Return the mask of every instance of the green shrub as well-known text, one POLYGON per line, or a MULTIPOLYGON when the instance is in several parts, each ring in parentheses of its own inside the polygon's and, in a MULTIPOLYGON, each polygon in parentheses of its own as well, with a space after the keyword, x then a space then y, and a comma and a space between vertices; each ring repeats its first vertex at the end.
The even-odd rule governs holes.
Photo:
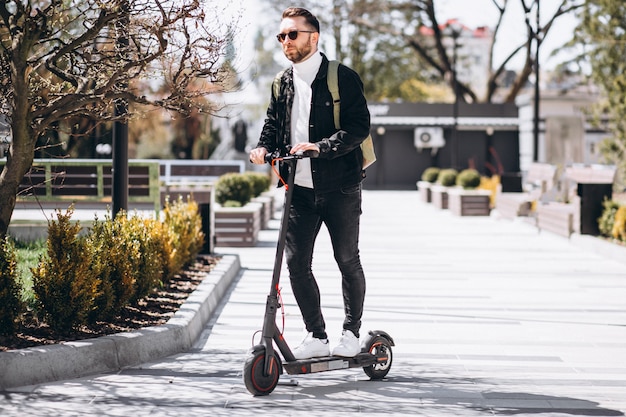
POLYGON ((449 168, 447 169, 442 169, 439 174, 438 176, 437 183, 444 186, 454 186, 456 183, 457 171, 454 169, 449 168))
POLYGON ((430 167, 425 169, 423 173, 422 172, 421 180, 424 181, 431 183, 435 183, 437 180, 440 172, 440 168, 436 167, 430 167))
POLYGON ((613 238, 623 241, 626 241, 626 206, 620 206, 617 210, 615 214, 615 218, 612 233, 613 238))
POLYGON ((135 294, 136 282, 136 275, 138 260, 141 255, 139 241, 129 239, 124 227, 123 219, 127 216, 122 210, 114 220, 107 216, 104 221, 96 220, 93 225, 88 237, 89 246, 93 253, 92 272, 98 279, 98 295, 95 301, 95 307, 90 321, 107 320, 118 314, 124 306, 128 304, 135 294))
POLYGON ((165 280, 165 271, 170 271, 170 254, 163 249, 167 244, 160 239, 172 240, 170 235, 162 233, 164 226, 160 221, 127 215, 121 211, 113 220, 107 217, 104 221, 95 221, 88 238, 90 244, 94 252, 94 258, 92 269, 99 282, 99 289, 94 310, 90 321, 107 320, 118 314, 125 306, 146 296, 165 280))
POLYGON ((459 173, 456 179, 456 185, 460 186, 464 189, 476 189, 480 185, 481 181, 481 175, 477 170, 473 169, 465 169, 459 173))
POLYGON ((202 230, 202 220, 198 210, 197 202, 190 200, 185 204, 180 197, 176 202, 167 204, 164 210, 164 222, 166 226, 171 229, 176 239, 175 251, 173 261, 173 270, 176 273, 195 259, 202 248, 204 243, 205 235, 202 230))
POLYGON ((598 218, 598 224, 599 230, 601 235, 607 237, 613 237, 613 229, 615 221, 615 216, 617 211, 619 207, 618 203, 612 200, 605 199, 603 202, 603 209, 602 214, 600 218, 598 218))
POLYGON ((153 219, 146 219, 136 216, 127 219, 123 219, 125 233, 129 239, 136 240, 139 244, 139 248, 140 256, 136 264, 137 269, 135 273, 135 291, 131 299, 131 303, 148 295, 166 279, 164 272, 168 266, 167 261, 162 250, 161 233, 161 222, 153 219))
POLYGON ((268 190, 271 184, 271 179, 267 174, 256 172, 249 171, 243 174, 250 181, 252 188, 252 196, 257 197, 264 192, 268 190))
POLYGON ((50 220, 48 228, 47 251, 33 270, 33 287, 39 310, 42 314, 44 319, 53 330, 63 333, 86 323, 94 304, 98 289, 98 283, 91 270, 91 264, 94 257, 89 245, 85 243, 85 238, 79 236, 80 226, 78 222, 74 224, 69 223, 73 211, 72 207, 64 214, 57 210, 58 221, 50 220))
POLYGON ((144 297, 181 270, 196 258, 203 245, 205 237, 197 204, 192 200, 184 204, 180 197, 176 202, 166 204, 163 221, 143 218, 136 216, 129 217, 122 211, 112 220, 108 214, 102 222, 96 218, 93 226, 85 236, 79 237, 80 224, 70 224, 71 209, 64 215, 58 214, 58 222, 51 222, 48 229, 47 251, 33 270, 33 288, 38 309, 52 329, 61 333, 85 324, 113 318, 127 305, 144 297))
POLYGON ((6 236, 0 243, 0 335, 11 335, 15 332, 18 319, 23 312, 24 306, 21 300, 20 291, 20 285, 18 281, 18 273, 16 256, 14 247, 6 236))
POLYGON ((216 202, 222 205, 228 201, 237 201, 242 207, 249 202, 253 196, 253 186, 247 175, 236 173, 228 173, 221 176, 216 183, 215 188, 215 196, 216 202))
POLYGON ((149 231, 150 234, 156 246, 161 269, 161 282, 164 283, 168 282, 175 274, 179 272, 178 267, 179 262, 177 257, 178 255, 177 247, 179 239, 171 228, 164 223, 159 221, 155 221, 149 231))

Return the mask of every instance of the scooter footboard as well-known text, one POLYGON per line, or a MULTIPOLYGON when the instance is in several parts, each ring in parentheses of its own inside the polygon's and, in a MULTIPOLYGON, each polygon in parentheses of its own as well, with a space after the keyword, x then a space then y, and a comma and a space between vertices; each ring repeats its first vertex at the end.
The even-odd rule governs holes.
POLYGON ((298 360, 290 362, 284 362, 283 365, 284 370, 289 374, 293 375, 298 374, 305 374, 323 372, 344 369, 371 366, 377 362, 377 358, 373 355, 366 352, 362 352, 352 358, 349 358, 334 356, 308 359, 304 360, 298 360))

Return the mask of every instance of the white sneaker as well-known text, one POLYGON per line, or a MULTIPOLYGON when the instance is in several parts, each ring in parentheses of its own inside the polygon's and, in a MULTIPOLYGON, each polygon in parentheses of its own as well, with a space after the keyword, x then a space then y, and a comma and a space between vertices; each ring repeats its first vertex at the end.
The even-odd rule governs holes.
POLYGON ((349 330, 343 330, 342 336, 339 343, 332 351, 332 356, 351 357, 356 356, 361 350, 359 339, 355 336, 353 332, 349 330))
POLYGON ((309 333, 305 338, 300 345, 293 349, 292 353, 297 360, 309 359, 310 358, 330 356, 329 344, 327 339, 321 339, 313 337, 313 333, 309 333))

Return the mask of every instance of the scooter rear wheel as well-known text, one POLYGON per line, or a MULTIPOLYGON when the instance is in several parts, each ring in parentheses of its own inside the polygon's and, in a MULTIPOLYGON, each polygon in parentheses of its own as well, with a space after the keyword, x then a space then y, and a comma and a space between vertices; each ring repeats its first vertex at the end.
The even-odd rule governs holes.
POLYGON ((370 340, 367 348, 369 353, 379 358, 379 362, 363 368, 364 372, 372 379, 376 380, 383 379, 389 371, 391 367, 393 358, 391 344, 387 338, 380 336, 376 336, 370 340))
POLYGON ((264 371, 265 355, 265 350, 263 349, 251 353, 246 360, 243 371, 244 381, 246 387, 250 393, 256 396, 269 395, 277 385, 281 371, 282 364, 276 352, 270 360, 270 365, 269 372, 266 376, 264 371))

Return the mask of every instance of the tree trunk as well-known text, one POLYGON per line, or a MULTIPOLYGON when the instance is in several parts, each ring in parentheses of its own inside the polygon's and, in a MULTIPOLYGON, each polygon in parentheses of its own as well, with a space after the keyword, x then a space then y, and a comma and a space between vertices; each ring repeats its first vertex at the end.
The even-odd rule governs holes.
POLYGON ((29 154, 31 158, 14 158, 9 155, 5 166, 0 176, 0 238, 4 238, 8 230, 9 225, 15 207, 17 194, 19 185, 22 179, 31 166, 33 159, 33 149, 29 154))
MULTIPOLYGON (((34 138, 36 135, 29 126, 30 120, 28 116, 28 100, 19 97, 16 101, 17 105, 11 121, 12 141, 8 151, 6 164, 0 175, 0 238, 4 238, 8 230, 9 225, 15 206, 17 193, 19 189, 19 185, 25 175, 31 167, 34 157, 35 144, 36 142, 34 138)), ((25 87, 22 91, 15 90, 21 92, 23 97, 27 97, 27 90, 25 87)))

